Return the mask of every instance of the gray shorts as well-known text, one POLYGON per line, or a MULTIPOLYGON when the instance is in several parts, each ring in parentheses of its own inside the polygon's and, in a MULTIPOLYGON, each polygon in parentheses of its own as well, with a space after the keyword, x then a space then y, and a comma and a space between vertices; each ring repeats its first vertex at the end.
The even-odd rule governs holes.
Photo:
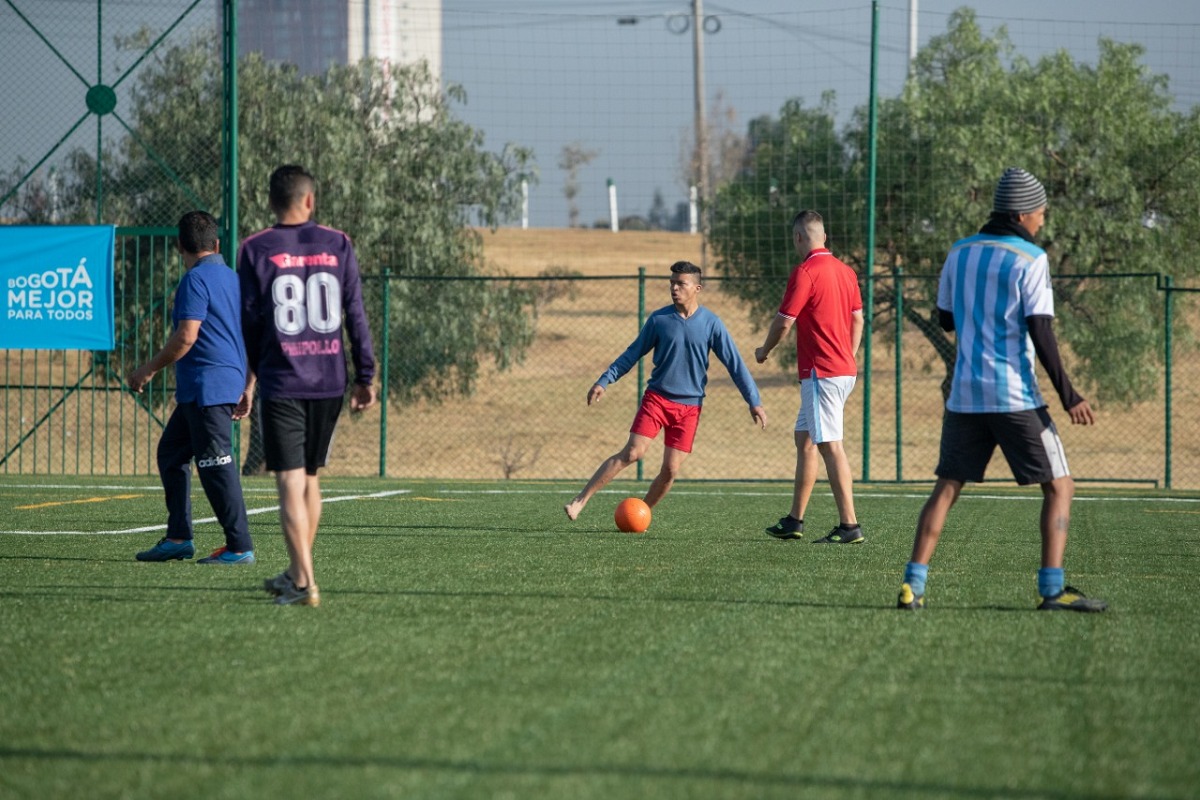
POLYGON ((940 478, 965 482, 981 482, 997 444, 1001 449, 1019 485, 1041 484, 1070 474, 1061 440, 1045 406, 1037 409, 1005 413, 962 413, 946 410, 944 415, 939 460, 935 473, 940 478))

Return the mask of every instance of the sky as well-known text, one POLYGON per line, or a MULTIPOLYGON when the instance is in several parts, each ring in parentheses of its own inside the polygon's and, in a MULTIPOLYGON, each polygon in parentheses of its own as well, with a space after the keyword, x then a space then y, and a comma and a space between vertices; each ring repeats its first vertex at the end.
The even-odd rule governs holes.
MULTIPOLYGON (((491 148, 510 141, 534 147, 540 172, 538 184, 530 190, 529 224, 533 227, 566 225, 569 211, 564 193, 567 173, 556 165, 562 147, 575 141, 598 155, 578 172, 580 223, 606 223, 609 217, 609 179, 616 185, 619 216, 647 213, 657 192, 671 211, 688 197, 682 155, 694 138, 692 32, 675 33, 692 7, 689 0, 443 0, 444 79, 465 86, 469 101, 456 112, 486 133, 491 148)), ((731 129, 744 132, 747 121, 762 114, 777 115, 783 101, 796 96, 812 107, 827 88, 837 92, 837 118, 843 125, 866 100, 870 71, 871 3, 825 0, 703 0, 704 15, 715 18, 703 41, 706 106, 725 108, 731 129)), ((1148 68, 1171 76, 1170 88, 1182 109, 1200 105, 1200 3, 1163 0, 1008 0, 1004 3, 973 3, 986 32, 1004 23, 1020 54, 1033 59, 1064 47, 1079 61, 1094 61, 1099 36, 1144 43, 1148 68)), ((892 96, 902 87, 907 63, 909 6, 907 0, 880 2, 879 93, 892 96)), ((950 13, 966 4, 960 0, 918 0, 918 43, 944 32, 950 13)))
MULTIPOLYGON (((669 215, 688 198, 686 156, 694 143, 695 124, 692 32, 679 29, 689 22, 691 0, 442 0, 443 81, 463 86, 468 101, 454 106, 455 113, 482 132, 485 148, 496 152, 509 143, 531 148, 538 173, 529 191, 529 224, 533 227, 562 227, 571 219, 565 191, 569 174, 558 166, 563 148, 573 144, 595 156, 576 173, 578 222, 607 224, 612 181, 619 216, 647 215, 657 195, 669 215)), ((867 0, 703 0, 708 31, 703 38, 706 112, 729 131, 743 134, 751 118, 775 114, 791 97, 816 106, 825 91, 835 92, 836 118, 843 124, 866 102, 870 61, 871 3, 867 0)), ((1004 23, 1020 54, 1033 58, 1064 47, 1080 60, 1094 59, 1099 35, 1143 43, 1147 68, 1167 75, 1180 109, 1200 105, 1200 1, 1181 0, 1007 0, 1003 3, 974 3, 985 31, 1004 23)), ((31 34, 8 2, 0 5, 0 70, 5 74, 7 113, 0 116, 0 170, 6 170, 18 154, 34 161, 85 113, 84 87, 99 72, 114 83, 135 57, 106 47, 102 65, 96 63, 94 24, 55 28, 53 45, 69 55, 81 75, 71 75, 31 34)), ((908 57, 908 0, 880 2, 879 92, 893 96, 903 84, 908 57)), ((161 29, 191 0, 103 0, 105 42, 144 23, 161 29)), ((13 0, 16 8, 50 25, 88 9, 89 22, 94 19, 95 0, 13 0)), ((921 45, 942 31, 961 0, 919 0, 918 32, 921 45)), ((84 124, 63 145, 95 147, 95 124, 84 124)), ((192 19, 206 25, 215 19, 216 0, 204 0, 192 19)), ((105 138, 122 133, 110 116, 100 131, 105 138)))

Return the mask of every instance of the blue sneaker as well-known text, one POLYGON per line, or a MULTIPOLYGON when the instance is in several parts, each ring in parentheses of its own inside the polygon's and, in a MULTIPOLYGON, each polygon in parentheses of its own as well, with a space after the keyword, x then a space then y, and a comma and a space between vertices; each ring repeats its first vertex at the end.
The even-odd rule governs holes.
POLYGON ((158 543, 148 550, 136 553, 136 560, 146 562, 161 562, 165 561, 191 559, 195 552, 193 544, 190 540, 182 542, 173 542, 164 536, 158 543))
POLYGON ((228 550, 224 546, 212 552, 209 556, 197 560, 197 564, 224 564, 228 565, 237 564, 253 565, 256 561, 253 550, 237 553, 228 550))

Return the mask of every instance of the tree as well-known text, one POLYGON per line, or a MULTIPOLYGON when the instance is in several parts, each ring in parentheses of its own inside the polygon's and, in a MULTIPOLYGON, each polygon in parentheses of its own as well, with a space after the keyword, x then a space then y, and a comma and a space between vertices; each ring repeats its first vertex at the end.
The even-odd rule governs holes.
POLYGON ((564 146, 560 155, 558 166, 566 172, 563 192, 568 204, 569 227, 578 227, 579 210, 576 200, 579 190, 578 170, 590 163, 599 155, 599 151, 585 149, 579 141, 564 146))
POLYGON ((747 164, 735 179, 718 188, 710 240, 715 252, 717 269, 730 277, 744 279, 730 282, 729 287, 750 302, 755 314, 775 311, 782 288, 778 281, 760 279, 786 277, 795 259, 789 228, 793 215, 802 208, 819 208, 834 236, 851 227, 843 202, 848 184, 846 147, 836 130, 833 93, 826 93, 817 108, 806 108, 800 99, 786 101, 777 120, 764 115, 749 122, 747 164))
MULTIPOLYGON (((985 37, 969 8, 953 13, 946 33, 935 38, 918 54, 913 77, 900 95, 879 103, 875 273, 929 276, 904 281, 904 318, 926 336, 950 373, 954 342, 935 325, 936 276, 951 242, 975 232, 988 216, 995 181, 1007 166, 1023 166, 1043 180, 1049 197, 1050 219, 1040 237, 1056 277, 1081 276, 1056 282, 1059 331, 1078 361, 1077 375, 1102 399, 1126 402, 1152 395, 1160 382, 1162 328, 1154 294, 1143 280, 1086 277, 1160 271, 1183 277, 1200 271, 1189 251, 1200 234, 1200 113, 1175 110, 1165 77, 1152 74, 1140 63, 1142 48, 1101 39, 1097 65, 1080 64, 1062 51, 1032 62, 1017 56, 1004 28, 985 37)), ((832 212, 831 238, 842 237, 835 250, 862 271, 865 267, 867 112, 860 107, 841 138, 841 149, 810 136, 790 139, 796 154, 774 173, 782 193, 803 182, 805 165, 826 160, 832 185, 808 203, 785 197, 783 217, 806 204, 832 212), (840 177, 832 167, 839 153, 846 159, 840 177)), ((720 191, 714 240, 719 269, 734 275, 778 275, 786 237, 777 227, 768 238, 757 233, 759 221, 774 220, 764 179, 750 168, 720 191)), ((734 285, 760 312, 773 308, 780 288, 777 281, 734 285)), ((875 326, 887 325, 896 311, 894 283, 877 280, 875 326)), ((786 105, 778 126, 792 118, 786 105)))
POLYGON ((65 219, 62 204, 63 184, 57 169, 51 166, 44 174, 39 170, 28 176, 28 166, 24 159, 18 159, 13 168, 6 174, 0 174, 0 198, 6 198, 0 205, 0 220, 19 220, 22 224, 41 225, 72 223, 86 224, 87 220, 80 218, 65 219))
MULTIPOLYGON (((407 400, 471 392, 483 359, 492 359, 501 369, 521 359, 532 340, 535 312, 532 293, 511 282, 471 280, 485 277, 480 237, 468 224, 495 225, 519 211, 521 179, 534 179, 530 151, 506 144, 498 154, 485 150, 483 134, 454 117, 450 104, 467 100, 461 86, 441 89, 424 64, 397 66, 367 60, 351 66, 332 65, 323 75, 301 75, 293 66, 268 63, 255 53, 239 62, 239 196, 241 237, 274 222, 267 203, 268 174, 281 163, 303 163, 318 177, 317 220, 346 230, 354 241, 364 275, 369 315, 377 326, 383 318, 381 272, 402 277, 390 285, 392 359, 386 384, 396 399, 407 400)), ((89 176, 99 168, 105 173, 105 218, 126 225, 173 225, 181 212, 194 207, 220 208, 220 117, 222 81, 216 40, 205 36, 156 54, 132 91, 131 133, 115 143, 100 166, 87 153, 74 153, 75 202, 86 208, 92 201, 89 176)))
MULTIPOLYGON (((705 204, 712 199, 712 187, 718 187, 733 179, 743 167, 747 152, 747 136, 736 130, 737 114, 722 90, 718 90, 707 112, 705 123, 705 144, 709 185, 707 197, 701 198, 705 204)), ((679 175, 683 188, 688 189, 695 184, 699 169, 695 130, 689 126, 680 133, 679 175)))

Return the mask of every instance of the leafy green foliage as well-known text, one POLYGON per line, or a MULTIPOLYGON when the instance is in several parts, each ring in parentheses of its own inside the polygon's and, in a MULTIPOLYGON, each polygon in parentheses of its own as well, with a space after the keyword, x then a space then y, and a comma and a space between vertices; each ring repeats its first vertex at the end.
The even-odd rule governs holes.
MULTIPOLYGON (((875 249, 869 261, 877 276, 905 272, 903 318, 926 336, 949 372, 953 363, 953 341, 933 323, 937 275, 946 251, 955 240, 974 233, 989 215, 995 181, 1007 166, 1023 166, 1047 186, 1050 214, 1039 240, 1049 254, 1053 275, 1079 279, 1057 281, 1058 330, 1078 361, 1074 372, 1102 398, 1123 403, 1153 395, 1161 378, 1163 320, 1153 278, 1100 280, 1086 277, 1164 272, 1182 278, 1200 271, 1189 252, 1200 234, 1200 112, 1176 111, 1164 76, 1151 74, 1141 63, 1142 47, 1102 40, 1096 65, 1079 64, 1063 51, 1032 62, 1017 56, 1004 28, 986 37, 968 8, 953 14, 946 33, 931 40, 917 57, 913 76, 899 96, 878 102, 875 249)), ((778 275, 796 256, 788 251, 787 221, 797 209, 813 206, 826 215, 832 248, 846 261, 866 271, 868 109, 858 108, 842 136, 815 136, 812 131, 834 129, 832 110, 824 106, 799 117, 794 100, 783 107, 778 122, 757 121, 751 126, 774 135, 752 138, 751 167, 718 192, 713 233, 718 269, 735 276, 778 275), (830 164, 824 176, 813 175, 813 164, 830 164), (773 198, 770 184, 783 193, 773 198)), ((777 280, 734 284, 759 313, 773 311, 782 287, 777 280)), ((890 326, 896 311, 895 282, 877 280, 874 326, 890 326)))
MULTIPOLYGON (((718 259, 717 267, 728 276, 740 278, 786 277, 795 257, 791 244, 790 225, 795 212, 806 206, 832 210, 826 225, 833 230, 846 230, 848 220, 837 216, 846 189, 848 156, 834 125, 833 95, 826 94, 817 108, 806 108, 801 100, 790 100, 782 107, 778 120, 763 116, 751 121, 748 135, 750 154, 747 166, 739 176, 719 190, 710 238, 718 259)), ((730 283, 759 311, 774 310, 778 302, 779 284, 735 281, 730 283)))
MULTIPOLYGON (((301 75, 293 66, 268 63, 255 53, 239 63, 239 237, 274 224, 267 200, 269 174, 282 163, 302 163, 318 178, 316 221, 345 230, 353 239, 365 278, 379 349, 382 285, 377 276, 486 278, 475 223, 493 227, 519 210, 519 181, 536 179, 530 150, 506 144, 498 153, 484 149, 484 134, 453 116, 451 102, 465 102, 465 92, 459 86, 440 87, 424 63, 397 67, 367 60, 350 66, 333 65, 322 75, 301 75)), ((221 207, 221 69, 216 41, 199 37, 188 44, 156 53, 133 91, 127 131, 98 164, 88 154, 75 153, 75 172, 82 177, 103 171, 104 217, 123 225, 173 225, 184 210, 221 207)), ((511 283, 448 281, 414 287, 398 282, 389 293, 393 361, 387 379, 393 397, 437 399, 448 393, 471 391, 484 358, 503 368, 521 359, 534 334, 533 294, 511 283)), ((95 197, 82 179, 74 201, 85 208, 95 197)), ((126 297, 131 295, 129 272, 122 276, 126 297)))

